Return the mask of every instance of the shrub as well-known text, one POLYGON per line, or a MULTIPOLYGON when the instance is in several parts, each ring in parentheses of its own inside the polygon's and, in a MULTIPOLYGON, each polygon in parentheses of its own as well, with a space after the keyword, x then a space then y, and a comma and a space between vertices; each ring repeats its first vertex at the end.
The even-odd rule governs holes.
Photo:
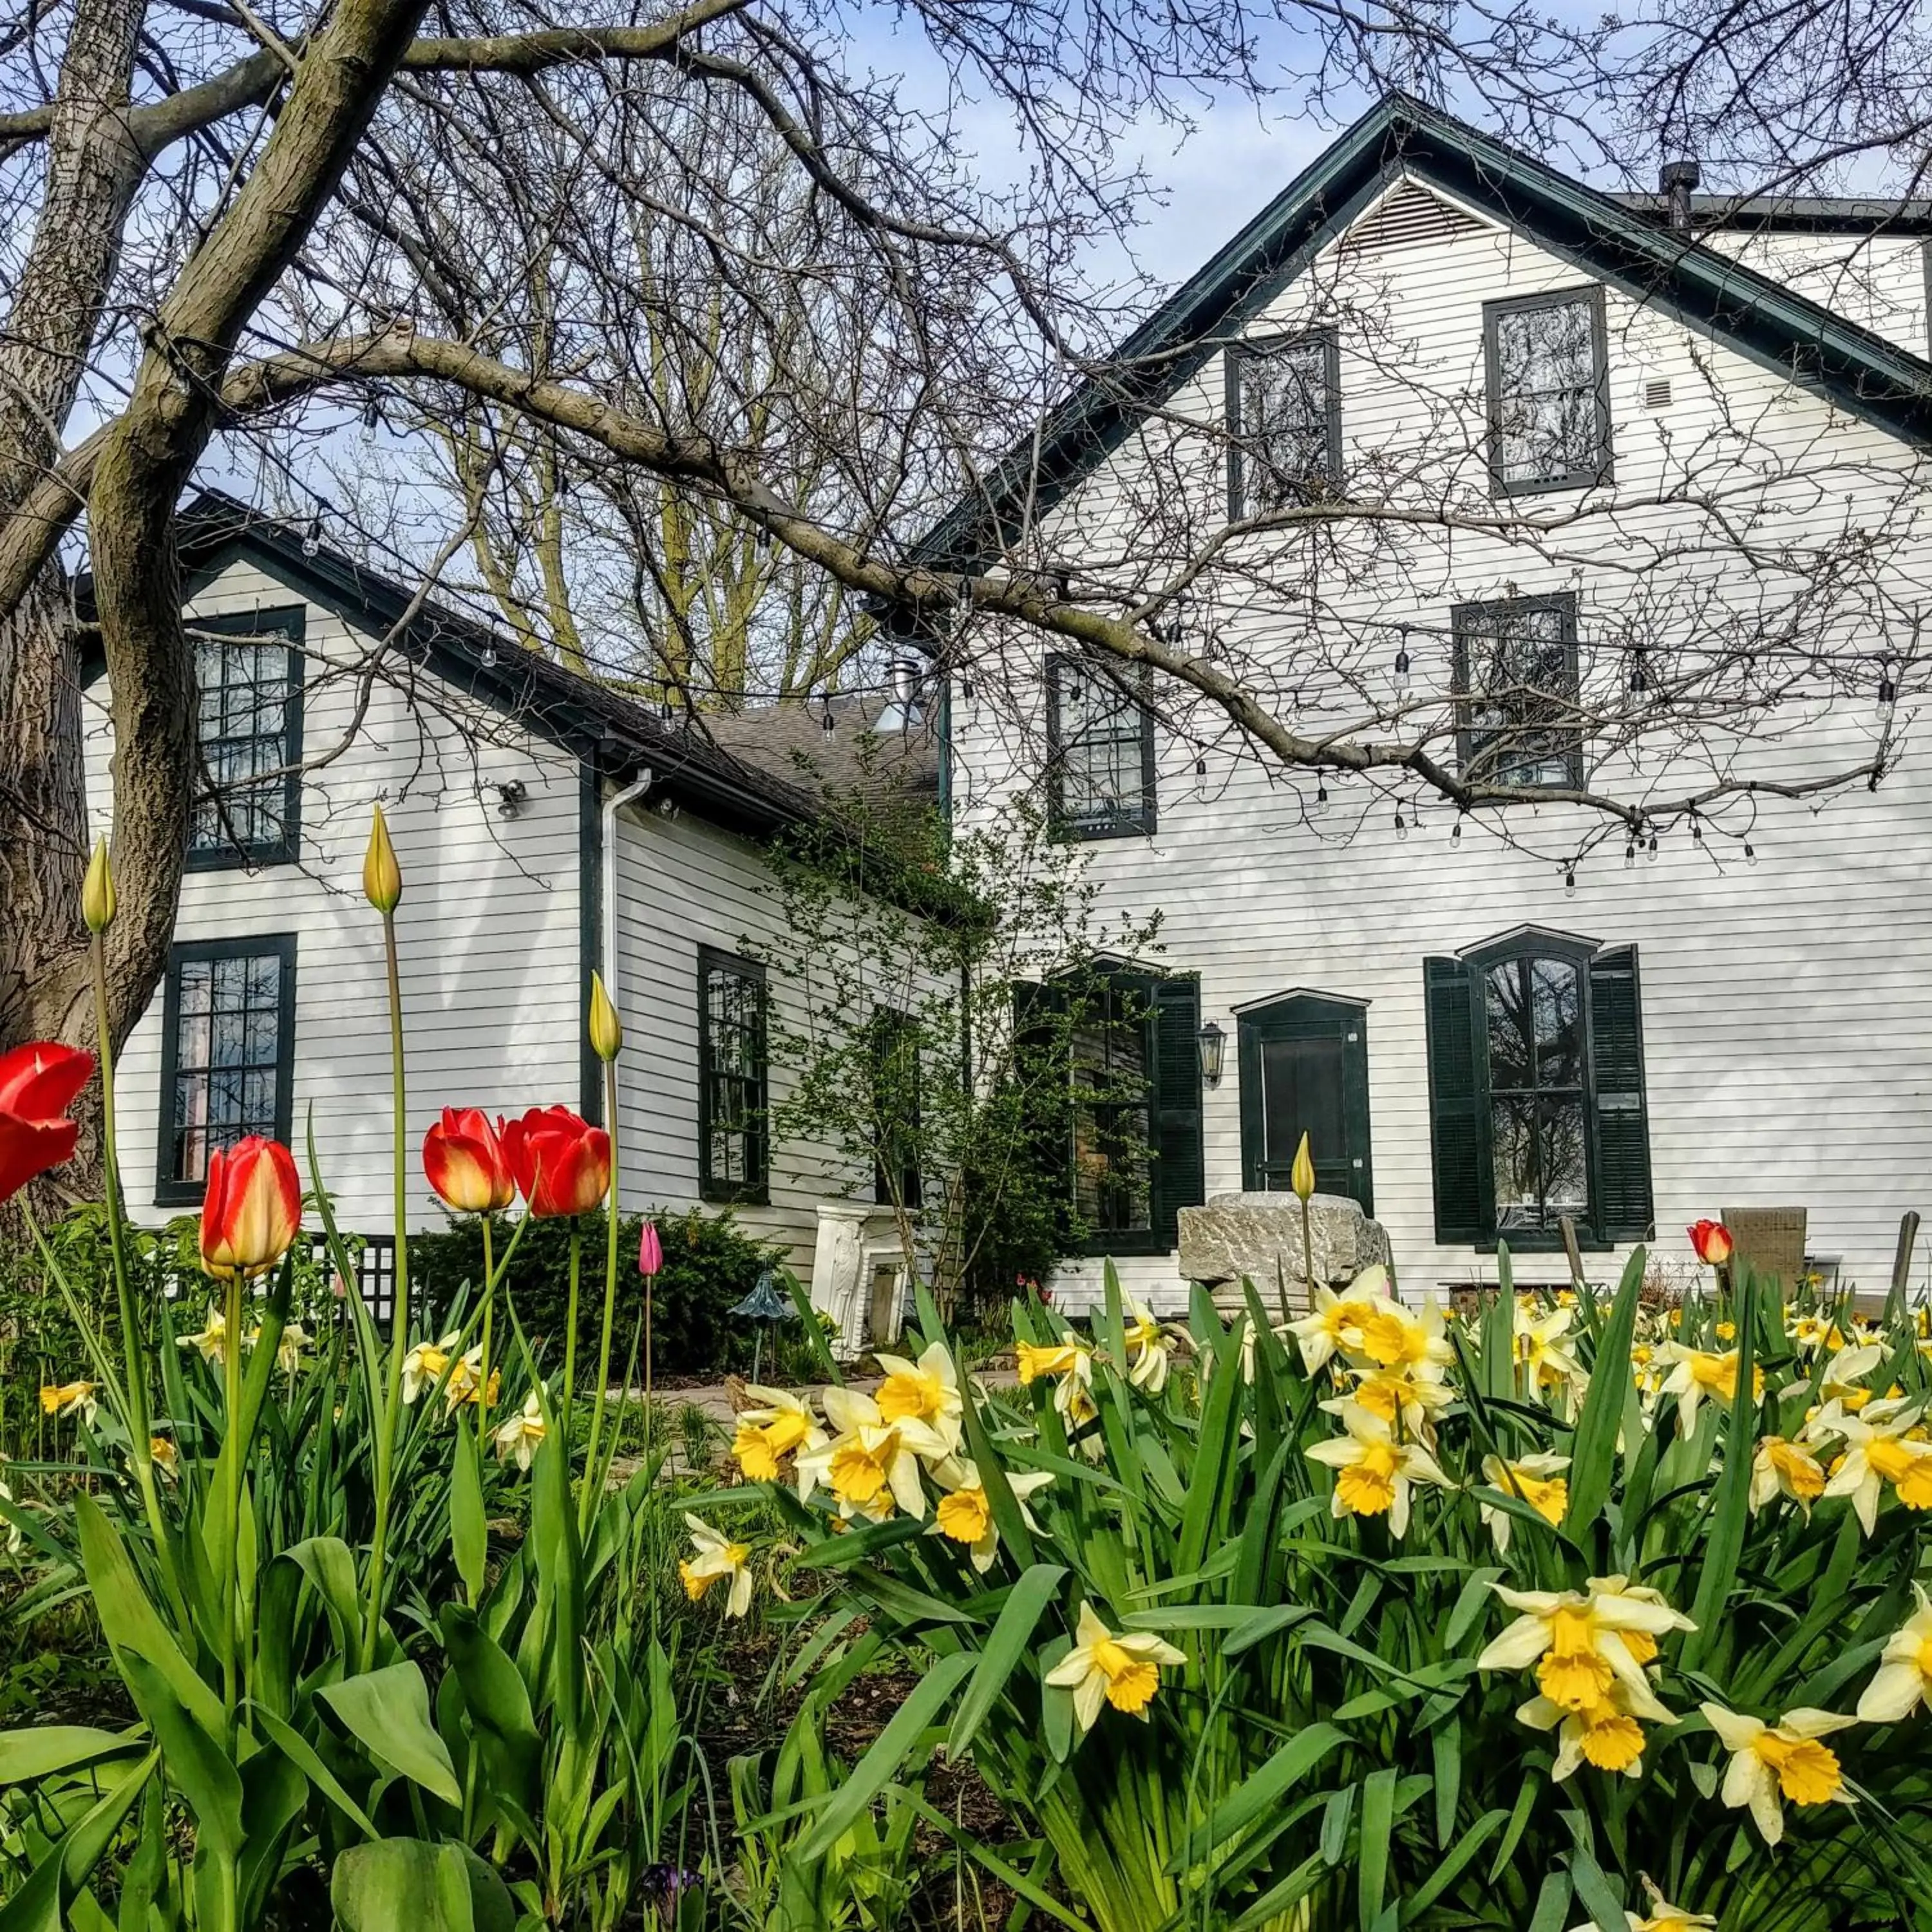
MULTIPOLYGON (((654 1372, 658 1376, 699 1375, 749 1369, 754 1340, 748 1324, 728 1318, 729 1309, 752 1292, 762 1270, 778 1266, 782 1251, 748 1233, 728 1212, 711 1216, 694 1208, 681 1216, 654 1211, 664 1257, 653 1294, 654 1372)), ((530 1221, 504 1277, 511 1303, 532 1346, 547 1345, 551 1362, 561 1360, 568 1295, 569 1226, 562 1219, 530 1221)), ((411 1271, 434 1308, 451 1306, 463 1284, 482 1278, 482 1222, 475 1216, 454 1217, 447 1232, 412 1239, 411 1271)), ((578 1358, 588 1373, 596 1363, 607 1223, 602 1213, 583 1217, 583 1286, 580 1294, 578 1358)), ((644 1216, 622 1217, 619 1232, 622 1289, 616 1360, 626 1360, 643 1306, 643 1288, 635 1264, 644 1216)), ((510 1233, 500 1226, 495 1240, 500 1260, 510 1233)))

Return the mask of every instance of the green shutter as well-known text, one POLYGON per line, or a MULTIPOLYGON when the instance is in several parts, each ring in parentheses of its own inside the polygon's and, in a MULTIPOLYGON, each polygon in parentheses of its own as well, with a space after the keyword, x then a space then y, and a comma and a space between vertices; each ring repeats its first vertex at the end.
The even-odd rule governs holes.
POLYGON ((1431 958, 1424 961, 1426 1009, 1436 1238, 1442 1244, 1461 1244, 1480 1241, 1490 1231, 1484 1189, 1486 1160, 1471 969, 1459 958, 1431 958))
POLYGON ((1599 1237, 1610 1240, 1649 1239, 1653 1234, 1654 1212, 1642 1062, 1640 997, 1636 948, 1622 947, 1600 952, 1590 962, 1591 1037, 1595 1115, 1599 1237))
POLYGON ((1156 1249, 1171 1250, 1178 1244, 1178 1214, 1180 1208, 1202 1204, 1205 1199, 1199 1041, 1200 1000, 1198 980, 1190 976, 1152 980, 1148 987, 1154 1006, 1154 1065, 1151 1221, 1156 1249))

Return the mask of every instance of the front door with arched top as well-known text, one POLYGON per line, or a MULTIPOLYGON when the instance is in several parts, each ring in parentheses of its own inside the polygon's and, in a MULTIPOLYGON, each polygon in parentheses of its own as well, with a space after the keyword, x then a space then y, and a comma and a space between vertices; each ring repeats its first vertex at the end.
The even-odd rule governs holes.
POLYGON ((1364 1004, 1329 995, 1297 993, 1237 1015, 1242 1132, 1243 1186, 1247 1191, 1286 1191, 1300 1136, 1308 1132, 1318 1192, 1353 1198, 1369 1215, 1373 1212, 1368 1100, 1366 1008, 1364 1004))

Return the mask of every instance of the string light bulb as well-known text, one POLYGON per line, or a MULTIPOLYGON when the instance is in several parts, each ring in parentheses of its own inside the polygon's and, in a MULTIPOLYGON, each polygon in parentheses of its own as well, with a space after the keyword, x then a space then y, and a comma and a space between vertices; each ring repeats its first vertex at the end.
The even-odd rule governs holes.
POLYGON ((372 390, 366 399, 362 416, 362 441, 365 445, 373 444, 376 439, 376 433, 381 419, 380 403, 376 392, 372 390))
POLYGON ((1648 862, 1655 862, 1659 855, 1659 842, 1657 833, 1653 830, 1648 838, 1646 856, 1648 862))
POLYGON ((1450 842, 1452 848, 1460 848, 1462 830, 1462 818, 1459 812, 1459 816, 1452 826, 1450 842))
POLYGON ((1876 706, 1878 722, 1882 726, 1889 723, 1898 697, 1897 685, 1891 674, 1889 665, 1882 666, 1877 691, 1876 706))
POLYGON ((1405 628, 1395 658, 1394 669, 1394 684, 1395 694, 1399 702, 1406 700, 1409 694, 1412 683, 1412 661, 1407 644, 1407 632, 1405 628))
POLYGON ((1573 862, 1564 867, 1563 883, 1565 897, 1574 897, 1576 890, 1576 879, 1573 862))
POLYGON ((1636 848, 1634 836, 1627 839, 1623 863, 1625 869, 1634 869, 1636 848))
POLYGON ((312 558, 318 554, 321 543, 322 526, 320 512, 312 513, 305 527, 301 545, 302 554, 306 557, 312 558))
POLYGON ((1757 855, 1751 842, 1747 840, 1743 846, 1743 856, 1747 866, 1755 866, 1757 862, 1757 855))
POLYGON ((1404 815, 1402 806, 1398 802, 1396 810, 1393 828, 1398 839, 1405 839, 1408 835, 1408 824, 1404 815))

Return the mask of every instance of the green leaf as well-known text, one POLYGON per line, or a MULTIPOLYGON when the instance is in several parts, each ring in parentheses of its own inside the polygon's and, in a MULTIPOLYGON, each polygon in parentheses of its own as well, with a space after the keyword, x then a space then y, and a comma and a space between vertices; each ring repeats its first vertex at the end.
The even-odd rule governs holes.
POLYGON ((72 1507, 85 1569, 102 1630, 112 1652, 142 1659, 164 1678, 177 1701, 206 1732, 220 1732, 225 1722, 220 1699, 195 1671, 144 1592, 116 1532, 92 1496, 77 1491, 72 1507))
POLYGON ((1737 1330, 1737 1382, 1726 1426, 1723 1467, 1706 1528, 1703 1558, 1691 1617, 1697 1628, 1684 1636, 1678 1666, 1686 1672, 1696 1669, 1713 1639, 1734 1582, 1749 1523, 1749 1492, 1755 1444, 1757 1406, 1754 1374, 1754 1328, 1760 1285, 1747 1271, 1737 1330))
POLYGON ((1066 1572, 1064 1565, 1036 1564, 1027 1570, 1012 1590, 979 1657, 971 1682, 959 1703, 946 1747, 950 1759, 962 1756, 1001 1693, 1012 1672, 1030 1646, 1040 1618, 1052 1600, 1066 1572))
POLYGON ((1631 1351, 1646 1264, 1646 1250, 1638 1247, 1625 1266, 1614 1304, 1600 1334, 1592 1367, 1589 1388, 1574 1434, 1567 1506, 1561 1528, 1564 1536, 1580 1544, 1600 1516, 1612 1485, 1616 1440, 1623 1422, 1626 1396, 1632 1378, 1631 1351))
POLYGON ((1461 1781, 1461 1724, 1460 1718, 1452 1717, 1431 1733, 1436 1816, 1436 1841, 1438 1850, 1446 1850, 1454 1834, 1461 1781))
POLYGON ((1587 1852, 1580 1846, 1570 1853, 1568 1864, 1578 1901, 1589 1912, 1598 1932, 1628 1932, 1628 1922, 1621 1900, 1611 1888, 1602 1870, 1587 1852))
POLYGON ((1348 1742, 1345 1733, 1330 1724, 1318 1723, 1298 1732, 1246 1779, 1226 1799, 1216 1806, 1198 1832, 1172 1857, 1168 1869, 1178 1872, 1189 1863, 1201 1861, 1276 1806, 1286 1792, 1337 1746, 1348 1742))
POLYGON ((974 1654, 961 1652, 940 1659, 920 1681, 856 1764, 798 1848, 795 1856, 808 1862, 825 1856, 858 1819, 872 1799, 896 1774, 920 1736, 935 1721, 946 1700, 974 1667, 974 1654))
POLYGON ((1363 1783, 1362 1813, 1359 1838, 1358 1896, 1358 1922, 1362 1932, 1372 1932, 1381 1917, 1390 1856, 1397 1770, 1390 1766, 1373 1772, 1363 1783))
POLYGON ((1310 1606, 1298 1604, 1278 1604, 1252 1614, 1232 1632, 1221 1648, 1223 1657, 1238 1656, 1255 1646, 1307 1618, 1314 1613, 1310 1606))
POLYGON ((1339 1865, 1346 1853, 1348 1833, 1358 1786, 1352 1782, 1334 1791, 1324 1809, 1319 1841, 1323 1862, 1331 1868, 1339 1865))
POLYGON ((116 1838, 124 1820, 160 1763, 160 1752, 151 1751, 51 1846, 17 1891, 0 1906, 0 1932, 61 1932, 65 1909, 116 1838))
POLYGON ((410 1932, 514 1932, 518 1917, 511 1894, 498 1874, 466 1846, 452 1844, 435 1845, 412 1839, 390 1839, 347 1850, 337 1858, 331 1876, 330 1900, 343 1932, 393 1932, 406 1926, 410 1932))
POLYGON ((239 1857, 244 1842, 242 1783, 238 1770, 219 1736, 226 1732, 223 1725, 212 1734, 176 1696, 163 1669, 143 1658, 128 1654, 121 1660, 127 1680, 162 1752, 168 1779, 182 1792, 196 1816, 197 1844, 211 1850, 217 1858, 231 1863, 239 1857))
POLYGON ((543 1749, 524 1680, 509 1655, 482 1628, 474 1614, 459 1606, 447 1605, 440 1621, 443 1640, 490 1772, 493 1796, 513 1802, 527 1818, 540 1810, 543 1749))
POLYGON ((381 1832, 335 1777, 311 1745, 284 1720, 259 1704, 250 1704, 250 1719, 303 1774, 371 1840, 381 1838, 381 1832))
POLYGON ((26 1783, 145 1748, 144 1741, 131 1736, 86 1726, 53 1725, 0 1732, 0 1784, 26 1783))
POLYGON ((488 1535, 478 1466, 479 1451, 466 1418, 459 1421, 459 1434, 452 1468, 449 1511, 452 1550, 457 1574, 472 1602, 480 1597, 484 1579, 488 1535))
POLYGON ((1526 1932, 1562 1932, 1574 1893, 1570 1875, 1563 1870, 1554 1870, 1546 1874, 1538 1895, 1537 1904, 1526 1932))
POLYGON ((317 1694, 374 1759, 407 1777, 452 1807, 461 1807, 462 1795, 447 1748, 431 1724, 427 1684, 418 1665, 406 1661, 322 1688, 317 1694))

